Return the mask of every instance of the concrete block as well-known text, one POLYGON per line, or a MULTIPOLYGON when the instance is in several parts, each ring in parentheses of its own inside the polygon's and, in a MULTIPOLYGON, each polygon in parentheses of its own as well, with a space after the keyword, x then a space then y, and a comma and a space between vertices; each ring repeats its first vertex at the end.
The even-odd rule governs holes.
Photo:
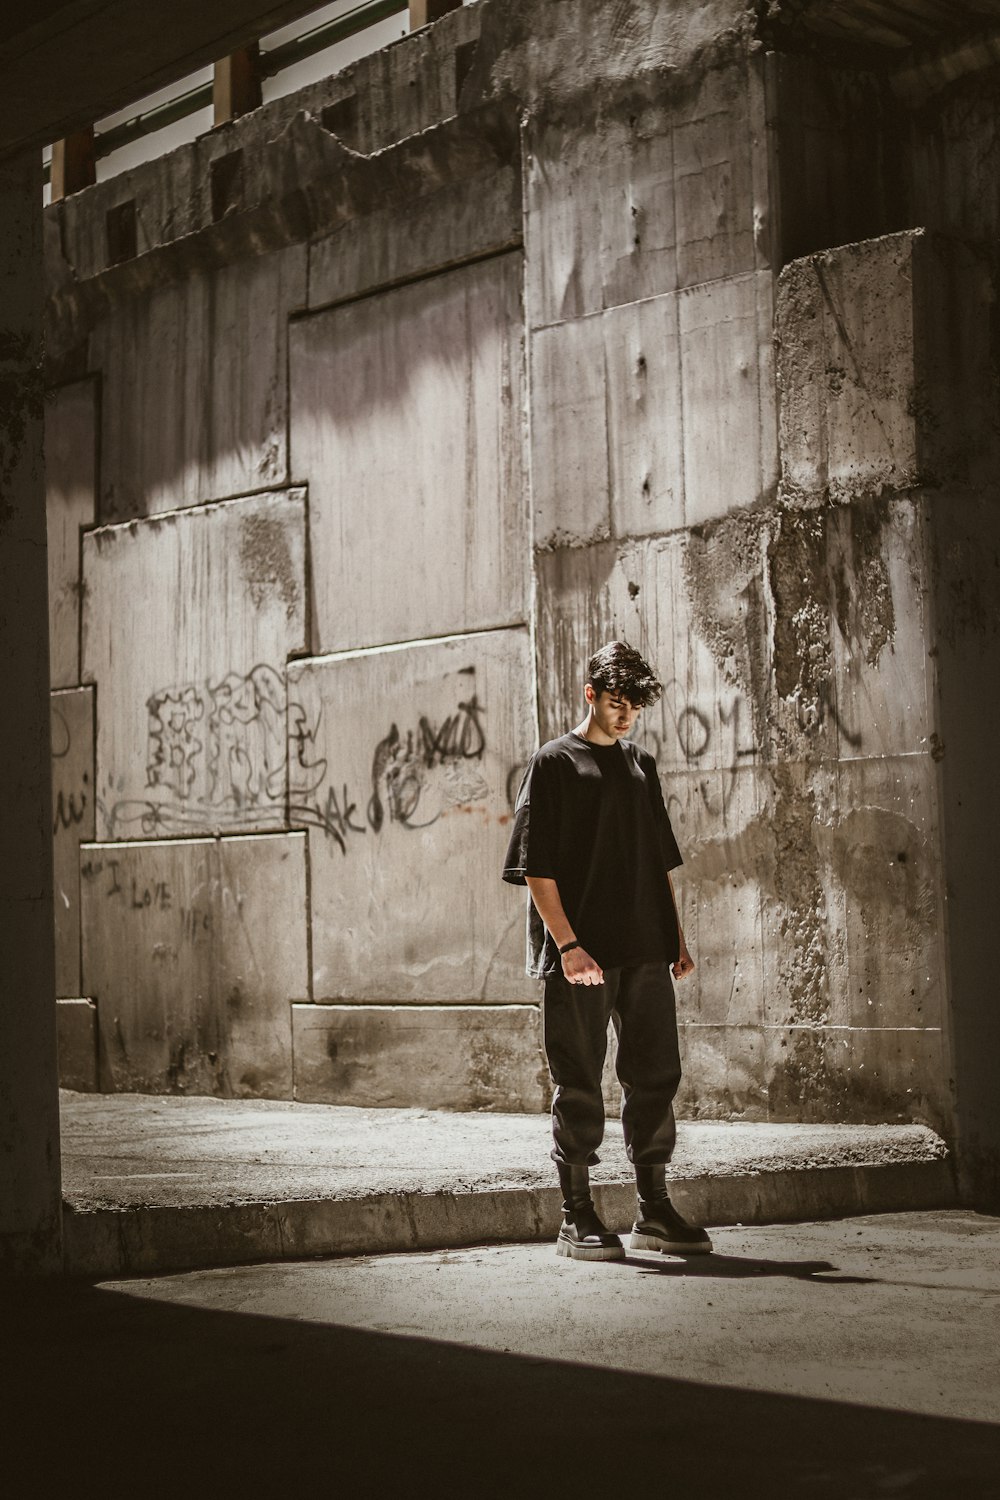
POLYGON ((291 999, 308 993, 306 914, 305 838, 300 834, 82 846, 83 983, 98 1002, 100 1017, 100 1080, 103 1091, 201 1094, 228 1097, 290 1098, 292 1086, 291 999))
POLYGON ((81 1092, 98 1092, 97 1014, 94 1002, 84 998, 57 999, 56 1005, 59 1082, 60 1088, 81 1092))
POLYGON ((56 994, 60 997, 76 997, 80 991, 80 904, 79 843, 95 838, 94 715, 94 689, 87 687, 57 691, 51 695, 54 903, 56 967, 56 994))
POLYGON ((286 827, 285 663, 289 654, 305 648, 305 498, 302 490, 278 492, 94 531, 84 538, 84 675, 98 687, 97 800, 98 838, 286 827))
POLYGON ((679 295, 679 327, 683 405, 685 519, 689 527, 773 496, 778 480, 777 418, 773 363, 773 281, 769 270, 692 287, 679 295))
POLYGON ((536 1005, 480 1006, 342 1006, 305 1004, 292 1006, 296 1100, 364 1107, 416 1107, 439 1109, 533 1112, 544 1110, 549 1102, 548 1077, 542 1054, 539 1011, 536 1005))
POLYGON ((102 374, 102 445, 100 519, 109 522, 198 504, 283 484, 287 477, 287 329, 289 312, 305 304, 306 247, 296 246, 277 253, 244 260, 210 271, 199 271, 122 300, 91 336, 91 362, 102 374))
POLYGON ((993 474, 997 448, 997 376, 991 361, 988 317, 994 294, 986 260, 959 242, 916 230, 844 247, 792 263, 781 273, 777 306, 783 485, 789 497, 814 502, 826 494, 838 501, 888 488, 896 491, 951 480, 976 482, 993 474))
POLYGON ((80 681, 80 528, 94 523, 97 451, 97 382, 87 379, 60 387, 47 395, 45 413, 45 457, 49 584, 50 679, 52 687, 72 687, 80 681))
POLYGON ((606 538, 610 533, 609 482, 609 440, 603 318, 596 316, 544 329, 531 337, 531 403, 532 483, 535 546, 545 548, 606 538))
POLYGON ((683 526, 685 514, 682 401, 677 297, 669 295, 615 309, 603 315, 604 329, 611 526, 616 537, 637 536, 674 531, 683 526))
POLYGON ((944 1035, 939 1029, 894 1029, 803 1028, 788 1030, 777 1028, 767 1030, 767 1082, 769 1119, 778 1120, 868 1123, 915 1121, 949 1133, 952 1114, 951 1092, 944 1035))
POLYGON ((680 1022, 679 1032, 683 1074, 675 1105, 676 1112, 682 1119, 730 1119, 761 1120, 769 1117, 766 1032, 760 1026, 731 1026, 680 1022))
POLYGON ((316 649, 355 648, 473 628, 493 627, 522 621, 527 610, 526 503, 522 430, 522 357, 519 255, 508 254, 296 321, 291 335, 292 465, 310 485, 310 536, 316 615, 316 649))
POLYGON ((289 668, 290 810, 294 825, 307 827, 309 837, 314 995, 317 1000, 504 1002, 534 997, 534 986, 524 975, 525 895, 500 882, 514 796, 534 742, 530 641, 526 630, 512 630, 296 663, 289 668))

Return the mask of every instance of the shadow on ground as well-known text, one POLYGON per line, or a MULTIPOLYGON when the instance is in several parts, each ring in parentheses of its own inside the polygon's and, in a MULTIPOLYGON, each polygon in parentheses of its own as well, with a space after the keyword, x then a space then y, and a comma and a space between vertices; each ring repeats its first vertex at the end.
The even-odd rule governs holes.
POLYGON ((1000 1427, 618 1372, 379 1333, 163 1304, 82 1283, 35 1282, 1 1285, 4 1485, 12 1496, 43 1495, 54 1482, 111 1496, 296 1494, 345 1495, 350 1487, 402 1496, 522 1497, 619 1492, 749 1500, 812 1496, 841 1500, 993 1494, 1000 1467, 1000 1427))

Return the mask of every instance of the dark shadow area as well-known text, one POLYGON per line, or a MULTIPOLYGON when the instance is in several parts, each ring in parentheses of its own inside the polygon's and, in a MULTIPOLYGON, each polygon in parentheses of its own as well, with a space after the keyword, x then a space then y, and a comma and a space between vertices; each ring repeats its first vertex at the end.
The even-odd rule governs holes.
POLYGON ((773 1277, 786 1277, 823 1285, 874 1284, 880 1279, 867 1276, 833 1274, 837 1269, 831 1262, 823 1260, 787 1261, 722 1255, 718 1253, 656 1258, 656 1252, 647 1252, 643 1257, 634 1252, 626 1255, 625 1265, 641 1273, 671 1276, 734 1279, 773 1277))
POLYGON ((4 1488, 18 1496, 95 1490, 107 1496, 349 1494, 515 1497, 618 1491, 748 1500, 814 1496, 841 1500, 995 1494, 1000 1464, 1000 1427, 652 1377, 346 1328, 180 1307, 76 1283, 38 1283, 1 1286, 4 1488))

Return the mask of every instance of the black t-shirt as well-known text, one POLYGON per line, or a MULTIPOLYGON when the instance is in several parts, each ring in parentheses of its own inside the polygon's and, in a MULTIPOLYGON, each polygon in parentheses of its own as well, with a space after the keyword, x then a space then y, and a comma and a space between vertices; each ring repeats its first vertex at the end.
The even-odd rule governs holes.
MULTIPOLYGON (((626 740, 600 747, 572 731, 540 747, 528 765, 516 800, 514 824, 502 874, 506 882, 524 885, 526 875, 555 879, 565 912, 580 943, 602 968, 624 967, 657 960, 676 961, 680 950, 676 917, 666 875, 683 862, 665 808, 653 756, 626 740)), ((529 899, 527 972, 535 978, 562 971, 559 952, 529 899)))

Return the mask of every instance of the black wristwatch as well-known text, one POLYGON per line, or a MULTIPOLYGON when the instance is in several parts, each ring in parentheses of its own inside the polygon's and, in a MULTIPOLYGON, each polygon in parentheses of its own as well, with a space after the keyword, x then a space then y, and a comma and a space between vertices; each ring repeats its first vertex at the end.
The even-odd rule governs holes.
POLYGON ((580 941, 575 939, 558 948, 559 955, 563 955, 572 950, 581 946, 580 941))

